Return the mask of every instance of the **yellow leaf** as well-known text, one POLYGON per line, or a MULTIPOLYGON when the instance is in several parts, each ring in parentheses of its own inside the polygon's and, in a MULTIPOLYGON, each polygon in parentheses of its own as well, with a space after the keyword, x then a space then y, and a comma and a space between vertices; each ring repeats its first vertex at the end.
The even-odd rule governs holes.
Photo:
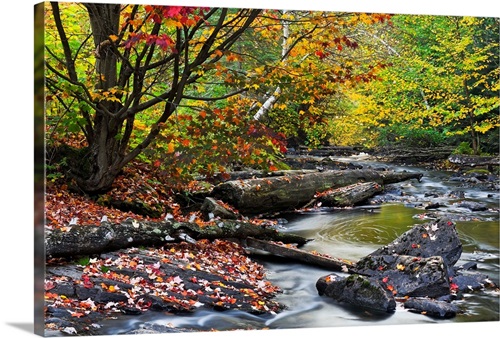
POLYGON ((169 153, 169 154, 174 152, 175 151, 175 147, 173 142, 170 142, 168 145, 167 153, 169 153))
POLYGON ((405 266, 401 264, 398 264, 396 267, 397 269, 402 271, 403 270, 405 269, 405 266))
POLYGON ((112 42, 116 42, 117 39, 118 41, 118 36, 114 35, 110 35, 109 38, 112 42))

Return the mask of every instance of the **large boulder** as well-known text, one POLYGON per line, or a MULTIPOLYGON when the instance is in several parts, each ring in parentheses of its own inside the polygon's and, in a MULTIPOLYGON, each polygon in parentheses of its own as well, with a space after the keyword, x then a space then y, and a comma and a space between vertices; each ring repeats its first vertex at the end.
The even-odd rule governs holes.
POLYGON ((395 255, 403 255, 424 258, 435 256, 441 256, 444 262, 448 267, 452 267, 456 263, 460 257, 462 252, 462 245, 454 224, 449 218, 443 218, 428 223, 416 225, 389 244, 376 250, 369 255, 372 256, 395 255))
POLYGON ((408 296, 415 297, 429 297, 433 298, 449 294, 450 288, 448 270, 441 256, 434 256, 425 258, 401 255, 381 255, 379 256, 368 256, 357 262, 353 270, 360 274, 366 275, 376 280, 386 289, 392 292, 395 296, 402 297, 408 296))
POLYGON ((319 295, 324 295, 332 298, 338 301, 350 304, 356 306, 369 309, 386 312, 394 312, 396 304, 393 294, 377 282, 377 280, 355 274, 345 278, 332 274, 318 279, 316 285, 319 295))

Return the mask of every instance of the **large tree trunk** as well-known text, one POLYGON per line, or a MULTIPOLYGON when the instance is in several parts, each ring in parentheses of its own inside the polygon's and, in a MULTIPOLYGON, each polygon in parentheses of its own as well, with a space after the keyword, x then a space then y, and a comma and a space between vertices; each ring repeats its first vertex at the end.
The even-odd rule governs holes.
POLYGON ((236 207, 241 214, 255 215, 263 213, 291 210, 302 207, 313 199, 316 193, 362 182, 372 182, 382 185, 413 179, 420 179, 423 175, 419 173, 388 171, 384 172, 362 169, 364 170, 338 170, 301 175, 230 181, 217 185, 213 190, 212 195, 236 207))
POLYGON ((129 220, 118 224, 104 222, 100 226, 90 225, 78 225, 71 227, 70 231, 54 230, 46 232, 45 247, 47 257, 59 257, 97 254, 130 247, 149 246, 160 246, 170 242, 191 241, 202 239, 244 239, 251 237, 301 245, 305 244, 308 240, 300 236, 288 233, 282 233, 272 228, 262 227, 248 223, 227 220, 219 221, 217 225, 201 227, 194 223, 170 222, 141 222, 129 220))

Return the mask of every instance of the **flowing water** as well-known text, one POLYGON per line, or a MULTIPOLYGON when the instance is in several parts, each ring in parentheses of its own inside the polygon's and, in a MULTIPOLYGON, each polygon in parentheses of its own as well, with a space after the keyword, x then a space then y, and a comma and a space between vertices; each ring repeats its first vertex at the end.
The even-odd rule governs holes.
MULTIPOLYGON (((396 184, 397 190, 405 190, 408 200, 399 202, 389 202, 338 210, 323 210, 298 214, 282 215, 287 221, 280 230, 294 233, 314 240, 306 244, 303 249, 355 261, 391 241, 414 225, 430 221, 419 216, 428 211, 413 207, 416 201, 427 200, 445 205, 441 210, 470 219, 481 218, 480 220, 457 221, 457 229, 463 245, 463 253, 458 264, 471 261, 477 263, 478 271, 488 275, 494 283, 499 284, 499 242, 498 191, 485 191, 475 188, 462 188, 459 182, 449 181, 449 173, 425 171, 417 168, 396 168, 422 172, 424 176, 421 182, 412 181, 396 184), (463 190, 466 200, 485 203, 493 210, 482 212, 473 212, 452 205, 456 201, 446 196, 451 191, 463 190), (435 197, 425 197, 429 192, 436 193, 435 197)), ((499 320, 499 292, 494 290, 479 291, 465 295, 465 300, 458 302, 466 311, 452 319, 440 320, 407 311, 400 306, 391 314, 370 312, 339 304, 328 298, 318 296, 315 285, 317 279, 330 273, 330 271, 301 264, 291 264, 279 259, 257 257, 267 270, 267 278, 284 291, 276 299, 288 308, 280 314, 257 316, 237 311, 218 312, 206 310, 183 316, 174 316, 151 312, 136 319, 128 318, 126 322, 116 323, 106 334, 125 333, 147 322, 205 331, 212 329, 221 330, 246 329, 281 329, 401 324, 475 322, 499 320)))

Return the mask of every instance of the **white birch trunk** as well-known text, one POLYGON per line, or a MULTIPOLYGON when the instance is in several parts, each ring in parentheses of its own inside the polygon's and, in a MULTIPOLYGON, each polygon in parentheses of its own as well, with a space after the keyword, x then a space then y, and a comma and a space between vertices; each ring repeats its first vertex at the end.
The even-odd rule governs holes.
MULTIPOLYGON (((273 94, 270 96, 253 116, 254 120, 259 120, 272 108, 274 104, 278 99, 282 89, 278 86, 275 90, 273 94)), ((289 28, 289 24, 287 20, 283 20, 283 31, 282 52, 281 54, 282 58, 281 62, 286 63, 286 56, 288 53, 288 48, 289 28)), ((286 9, 282 14, 286 14, 286 9)))

